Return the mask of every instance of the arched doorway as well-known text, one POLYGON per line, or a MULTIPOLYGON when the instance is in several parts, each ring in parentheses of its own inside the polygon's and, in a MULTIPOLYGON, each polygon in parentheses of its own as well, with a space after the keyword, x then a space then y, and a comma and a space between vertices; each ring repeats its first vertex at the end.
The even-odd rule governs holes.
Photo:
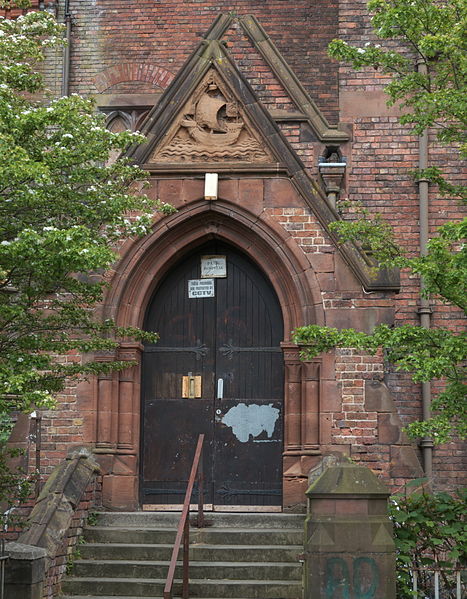
MULTIPOLYGON (((144 327, 149 305, 165 279, 188 253, 197 252, 201 245, 216 241, 227 244, 249 258, 274 289, 279 302, 285 328, 281 345, 285 372, 282 394, 284 398, 284 450, 282 458, 282 504, 285 508, 301 502, 306 481, 306 475, 319 448, 322 426, 326 426, 326 416, 320 417, 321 368, 318 360, 302 366, 298 349, 290 340, 290 331, 307 322, 325 323, 319 282, 308 260, 294 240, 264 210, 259 217, 241 207, 222 200, 214 202, 193 202, 156 224, 152 235, 136 241, 130 240, 121 250, 122 256, 109 287, 101 317, 114 319, 118 325, 144 327)), ((142 504, 141 484, 142 411, 140 383, 143 347, 139 342, 125 341, 114 356, 102 355, 101 360, 117 359, 133 361, 136 365, 116 375, 100 375, 93 393, 92 409, 96 419, 96 449, 103 471, 103 504, 112 509, 138 509, 142 504)))
POLYGON ((159 344, 145 346, 142 361, 142 406, 141 503, 145 505, 174 505, 182 503, 197 435, 205 432, 204 469, 206 484, 206 501, 216 506, 280 506, 282 501, 282 474, 284 365, 280 344, 284 336, 283 318, 278 298, 269 280, 258 266, 239 249, 218 240, 211 240, 183 257, 160 282, 148 306, 144 327, 160 334, 159 344))

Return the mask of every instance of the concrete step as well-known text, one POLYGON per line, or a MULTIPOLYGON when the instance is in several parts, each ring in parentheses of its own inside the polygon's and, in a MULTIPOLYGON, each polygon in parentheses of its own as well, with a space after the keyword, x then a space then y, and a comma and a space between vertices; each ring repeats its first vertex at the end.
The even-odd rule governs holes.
MULTIPOLYGON (((303 545, 223 545, 191 544, 190 549, 190 560, 207 561, 215 561, 221 554, 224 561, 243 562, 268 560, 275 562, 297 562, 299 556, 303 551, 303 545)), ((82 560, 124 560, 130 558, 134 560, 165 561, 170 560, 173 548, 173 544, 132 544, 131 548, 127 543, 87 543, 79 547, 82 560)))
MULTIPOLYGON (((209 526, 202 529, 190 528, 190 596, 207 599, 300 599, 302 595, 302 566, 299 559, 303 549, 303 536, 304 516, 300 514, 254 513, 208 513, 207 518, 209 526)), ((81 558, 74 562, 73 575, 62 582, 63 599, 133 599, 137 598, 158 599, 162 596, 180 514, 176 512, 146 512, 116 513, 104 512, 97 515, 95 526, 88 526, 84 533, 86 543, 80 547, 81 558)), ((177 581, 174 586, 174 598, 181 595, 181 563, 176 570, 177 581)))
MULTIPOLYGON (((193 597, 203 597, 207 599, 218 597, 225 599, 235 598, 256 599, 301 599, 302 583, 279 580, 190 580, 190 592, 193 597)), ((159 579, 149 579, 90 577, 75 577, 64 580, 62 584, 63 595, 72 595, 76 599, 76 595, 101 598, 106 596, 113 597, 145 597, 162 597, 165 580, 159 579)), ((181 581, 176 581, 174 588, 174 596, 181 595, 181 581)))
MULTIPOLYGON (((267 528, 255 529, 239 527, 235 528, 210 527, 190 530, 190 542, 195 543, 231 545, 299 545, 303 544, 303 533, 301 529, 287 529, 267 528)), ((174 542, 176 532, 174 528, 156 527, 132 528, 112 526, 92 526, 86 528, 84 534, 85 541, 93 543, 148 544, 169 544, 174 542)))
MULTIPOLYGON (((272 513, 250 513, 206 512, 205 517, 210 527, 232 528, 236 527, 249 528, 273 528, 278 529, 285 528, 290 529, 294 528, 302 530, 304 525, 304 514, 272 513)), ((97 526, 126 527, 130 528, 160 527, 177 527, 180 517, 180 512, 96 512, 97 526)), ((197 514, 193 511, 191 518, 195 518, 197 514)))
MULTIPOLYGON (((302 567, 300 563, 266 562, 236 562, 216 561, 212 562, 192 561, 190 565, 190 579, 194 581, 199 579, 210 580, 247 580, 251 579, 264 580, 279 579, 285 581, 296 581, 301 579, 302 567)), ((136 578, 140 579, 159 578, 166 578, 170 562, 126 560, 96 560, 92 561, 76 560, 73 564, 73 575, 79 578, 86 577, 95 578, 101 576, 105 578, 136 578)), ((179 563, 176 572, 176 577, 182 577, 182 567, 179 563)), ((223 554, 220 558, 225 559, 223 554)))

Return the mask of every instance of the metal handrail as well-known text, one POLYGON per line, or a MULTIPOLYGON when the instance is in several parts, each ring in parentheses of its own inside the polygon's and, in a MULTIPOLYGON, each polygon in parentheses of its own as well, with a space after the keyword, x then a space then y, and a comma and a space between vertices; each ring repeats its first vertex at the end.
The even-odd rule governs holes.
POLYGON ((189 595, 189 515, 191 499, 196 475, 198 474, 198 512, 197 527, 200 528, 204 526, 204 508, 203 485, 202 450, 205 434, 200 434, 198 440, 193 460, 190 476, 188 482, 185 498, 175 540, 163 595, 164 599, 172 599, 172 591, 178 555, 183 540, 183 575, 182 598, 188 599, 189 595))

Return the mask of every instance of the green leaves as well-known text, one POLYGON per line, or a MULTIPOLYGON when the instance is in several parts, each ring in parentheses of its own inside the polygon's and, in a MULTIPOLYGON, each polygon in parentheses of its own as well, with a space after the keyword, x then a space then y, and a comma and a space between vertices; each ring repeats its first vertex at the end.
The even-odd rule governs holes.
MULTIPOLYGON (((132 191, 133 184, 144 180, 144 172, 123 160, 109 161, 109 154, 124 150, 128 145, 142 141, 142 136, 128 132, 112 133, 104 128, 104 116, 96 113, 92 101, 76 96, 49 99, 37 68, 47 48, 61 46, 63 29, 46 11, 36 11, 12 20, 0 18, 0 214, 0 419, 8 422, 11 410, 29 411, 37 407, 51 408, 54 404, 54 395, 63 390, 68 380, 132 366, 131 362, 97 362, 82 353, 114 352, 119 340, 129 338, 156 342, 157 335, 134 328, 117 327, 111 319, 101 322, 96 316, 96 306, 102 301, 106 286, 103 274, 116 261, 118 242, 129 237, 144 235, 150 230, 155 210, 170 212, 172 207, 132 191), (33 101, 31 93, 43 93, 43 102, 33 101)), ((8 491, 1 486, 6 453, 2 453, 6 438, 5 434, 0 441, 0 500, 8 491)), ((8 476, 10 491, 15 487, 8 476)))
POLYGON ((389 96, 389 103, 405 108, 400 122, 413 125, 415 133, 419 134, 429 127, 438 126, 438 139, 445 142, 461 144, 465 155, 465 135, 467 122, 465 97, 467 73, 467 38, 465 34, 467 23, 467 12, 465 0, 449 0, 443 3, 431 0, 369 0, 368 5, 374 32, 381 40, 380 44, 368 43, 358 49, 341 40, 333 40, 329 46, 330 56, 349 63, 356 69, 372 67, 392 77, 385 90, 389 96), (423 64, 423 70, 418 73, 415 69, 415 62, 423 64), (397 41, 401 51, 394 51, 393 39, 397 41))
POLYGON ((414 568, 421 568, 419 575, 419 588, 422 596, 429 596, 431 590, 429 574, 423 571, 423 567, 441 569, 442 584, 449 598, 455 598, 455 577, 454 570, 462 568, 467 557, 467 530, 465 524, 465 519, 467 504, 467 493, 461 489, 455 496, 444 493, 429 493, 423 490, 408 495, 400 494, 392 496, 388 511, 394 524, 394 531, 397 554, 398 584, 398 597, 405 599, 413 598, 410 570, 414 568))
MULTIPOLYGON (((467 156, 466 132, 467 128, 467 36, 467 5, 465 0, 447 0, 443 2, 430 0, 369 0, 368 5, 374 34, 380 43, 367 42, 361 47, 355 47, 342 40, 333 40, 329 45, 329 55, 349 63, 354 69, 375 68, 388 76, 389 82, 385 87, 389 104, 397 104, 401 109, 400 123, 412 125, 414 133, 419 134, 433 127, 440 141, 449 145, 449 158, 467 156)), ((308 358, 336 347, 355 347, 374 353, 377 347, 384 348, 387 359, 399 370, 410 372, 414 381, 423 383, 437 378, 445 386, 433 401, 433 417, 426 422, 412 424, 408 427, 411 436, 431 436, 436 443, 446 442, 453 433, 465 438, 467 433, 465 372, 466 335, 442 328, 426 330, 418 326, 404 326, 391 329, 380 325, 370 336, 350 330, 338 331, 324 327, 303 327, 294 332, 296 342, 304 345, 303 355, 308 358)), ((375 263, 381 266, 408 269, 411 274, 421 276, 424 297, 433 295, 444 303, 456 306, 465 313, 467 306, 467 220, 446 223, 439 227, 428 243, 423 256, 408 256, 395 239, 392 229, 380 215, 373 213, 358 202, 340 202, 343 219, 331 226, 343 242, 349 241, 366 250, 375 263)), ((456 182, 452 183, 439 166, 432 165, 414 174, 415 178, 437 184, 440 192, 453 198, 466 200, 466 187, 456 182)))
POLYGON ((467 334, 463 333, 456 334, 449 330, 440 328, 426 329, 418 326, 408 325, 392 328, 387 325, 378 325, 371 334, 356 331, 352 329, 338 329, 313 325, 296 328, 293 334, 293 341, 300 345, 302 359, 310 359, 335 347, 346 348, 357 348, 373 354, 381 347, 385 350, 386 359, 394 364, 397 370, 409 372, 415 382, 424 382, 436 379, 445 380, 445 389, 433 400, 432 407, 435 415, 425 422, 412 423, 406 428, 412 437, 431 436, 436 444, 447 442, 452 435, 456 434, 461 438, 467 438, 467 407, 463 365, 467 357, 467 334))

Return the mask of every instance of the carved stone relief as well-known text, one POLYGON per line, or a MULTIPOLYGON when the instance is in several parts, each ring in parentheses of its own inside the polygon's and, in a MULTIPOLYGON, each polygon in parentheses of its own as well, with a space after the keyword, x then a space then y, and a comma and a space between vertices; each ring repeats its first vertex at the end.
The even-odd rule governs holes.
POLYGON ((216 72, 212 68, 203 79, 170 128, 164 141, 154 152, 148 162, 180 163, 223 162, 269 163, 275 161, 270 152, 263 144, 259 135, 253 128, 241 107, 216 72))

